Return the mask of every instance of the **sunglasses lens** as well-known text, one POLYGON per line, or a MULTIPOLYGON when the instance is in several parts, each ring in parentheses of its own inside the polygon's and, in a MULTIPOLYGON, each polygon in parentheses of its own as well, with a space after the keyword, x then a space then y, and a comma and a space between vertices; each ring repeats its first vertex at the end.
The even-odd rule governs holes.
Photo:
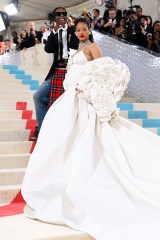
POLYGON ((56 14, 55 12, 56 16, 62 16, 60 15, 67 16, 67 12, 56 12, 56 14))

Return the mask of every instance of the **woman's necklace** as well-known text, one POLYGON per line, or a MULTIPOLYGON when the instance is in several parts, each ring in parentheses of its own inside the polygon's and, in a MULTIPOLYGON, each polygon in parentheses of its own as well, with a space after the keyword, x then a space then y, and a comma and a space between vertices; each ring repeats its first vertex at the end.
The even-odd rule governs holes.
POLYGON ((91 43, 90 40, 87 40, 84 42, 79 43, 79 45, 78 49, 79 49, 91 43))
POLYGON ((90 40, 86 40, 85 42, 80 43, 77 51, 72 55, 70 55, 67 66, 67 69, 68 71, 73 64, 73 57, 78 53, 83 51, 83 48, 82 50, 78 50, 80 49, 87 45, 89 45, 91 43, 90 40))

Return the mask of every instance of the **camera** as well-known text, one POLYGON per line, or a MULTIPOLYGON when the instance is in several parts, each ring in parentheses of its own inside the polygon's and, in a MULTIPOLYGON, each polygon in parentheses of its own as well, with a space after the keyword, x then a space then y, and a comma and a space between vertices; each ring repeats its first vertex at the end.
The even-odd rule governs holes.
POLYGON ((113 8, 114 6, 113 1, 111 0, 105 0, 105 8, 113 8))
POLYGON ((140 5, 132 5, 133 0, 129 0, 130 4, 129 9, 133 10, 133 8, 138 9, 136 8, 140 8, 140 5))

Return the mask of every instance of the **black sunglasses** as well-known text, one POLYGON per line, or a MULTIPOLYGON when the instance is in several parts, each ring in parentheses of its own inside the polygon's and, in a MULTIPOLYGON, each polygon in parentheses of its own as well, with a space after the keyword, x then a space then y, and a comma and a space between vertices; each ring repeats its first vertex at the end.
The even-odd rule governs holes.
POLYGON ((67 16, 67 12, 55 12, 55 16, 59 16, 64 15, 62 16, 67 16))

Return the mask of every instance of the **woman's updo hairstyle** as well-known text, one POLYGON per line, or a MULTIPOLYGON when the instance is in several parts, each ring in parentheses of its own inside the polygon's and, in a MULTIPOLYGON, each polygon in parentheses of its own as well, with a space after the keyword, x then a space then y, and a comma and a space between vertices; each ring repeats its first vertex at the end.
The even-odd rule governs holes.
MULTIPOLYGON (((90 29, 90 24, 82 15, 81 17, 76 19, 74 26, 76 32, 76 28, 79 23, 83 23, 87 25, 85 26, 89 27, 87 28, 90 29)), ((89 40, 92 42, 94 42, 93 36, 91 31, 91 34, 89 36, 89 40)))
POLYGON ((78 24, 79 23, 83 23, 87 25, 88 29, 90 29, 90 24, 82 15, 81 17, 76 19, 75 23, 74 27, 75 25, 75 31, 76 29, 76 28, 78 24))

